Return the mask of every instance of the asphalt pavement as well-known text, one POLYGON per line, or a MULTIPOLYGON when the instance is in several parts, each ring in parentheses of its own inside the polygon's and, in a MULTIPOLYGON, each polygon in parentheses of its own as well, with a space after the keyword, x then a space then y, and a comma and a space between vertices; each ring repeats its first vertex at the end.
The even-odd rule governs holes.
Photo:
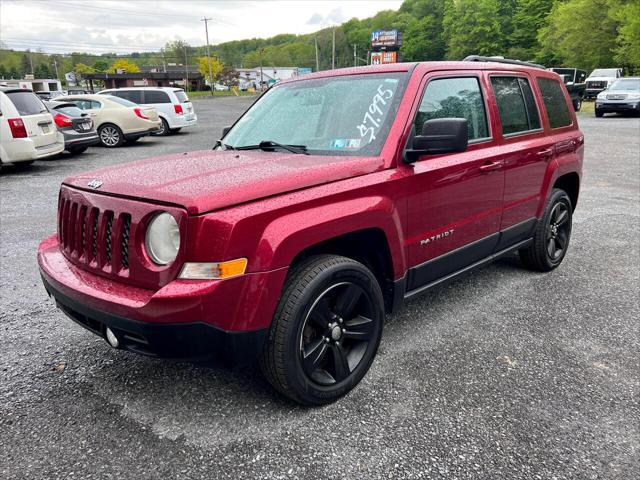
POLYGON ((157 360, 111 349, 101 339, 75 325, 56 309, 41 285, 36 263, 37 243, 55 230, 58 184, 69 174, 161 154, 210 148, 221 133, 253 100, 245 97, 195 100, 200 125, 173 137, 142 139, 138 144, 114 150, 91 148, 83 155, 38 162, 23 172, 8 167, 0 177, 0 479, 217 479, 414 478, 453 479, 633 479, 640 471, 640 118, 579 116, 586 140, 585 175, 574 224, 570 251, 561 267, 549 275, 524 271, 515 255, 417 299, 388 319, 378 357, 362 383, 344 399, 323 408, 304 409, 277 395, 252 367, 230 370, 157 360))

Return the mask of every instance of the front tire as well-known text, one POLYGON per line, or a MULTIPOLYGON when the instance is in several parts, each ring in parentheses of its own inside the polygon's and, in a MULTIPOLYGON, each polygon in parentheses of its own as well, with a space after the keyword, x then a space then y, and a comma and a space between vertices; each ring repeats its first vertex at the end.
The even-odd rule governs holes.
POLYGON ((547 203, 543 217, 537 225, 532 244, 519 252, 523 263, 528 269, 544 272, 550 271, 558 267, 567 253, 572 229, 572 203, 566 192, 560 189, 554 189, 547 203))
POLYGON ((595 117, 599 118, 603 117, 604 113, 602 112, 597 109, 595 109, 595 117))
POLYGON ((582 98, 576 98, 573 102, 573 107, 575 112, 579 112, 581 110, 582 102, 582 98))
POLYGON ((354 388, 365 375, 373 361, 380 341, 384 320, 383 295, 374 274, 362 264, 344 257, 325 255, 309 258, 292 270, 285 285, 260 361, 261 370, 268 381, 281 393, 295 401, 307 405, 319 405, 333 402, 354 388))
POLYGON ((124 142, 124 137, 122 132, 118 126, 111 124, 105 124, 100 126, 98 130, 100 140, 103 146, 109 148, 115 148, 121 146, 124 142))

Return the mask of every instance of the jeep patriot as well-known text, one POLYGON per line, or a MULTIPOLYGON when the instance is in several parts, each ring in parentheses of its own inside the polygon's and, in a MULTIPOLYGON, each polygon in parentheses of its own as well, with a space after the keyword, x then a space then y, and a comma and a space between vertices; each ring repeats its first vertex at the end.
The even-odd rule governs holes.
POLYGON ((368 371, 380 343, 385 316, 409 299, 460 274, 517 251, 525 267, 544 272, 557 268, 567 253, 580 184, 584 143, 568 94, 558 74, 522 62, 475 57, 475 61, 390 64, 320 72, 278 83, 264 94, 225 132, 212 151, 186 152, 98 170, 66 179, 60 188, 57 233, 40 243, 38 259, 44 286, 59 308, 74 321, 105 339, 113 347, 165 358, 216 360, 231 364, 256 361, 274 389, 296 401, 310 406, 331 402, 352 389, 368 371))

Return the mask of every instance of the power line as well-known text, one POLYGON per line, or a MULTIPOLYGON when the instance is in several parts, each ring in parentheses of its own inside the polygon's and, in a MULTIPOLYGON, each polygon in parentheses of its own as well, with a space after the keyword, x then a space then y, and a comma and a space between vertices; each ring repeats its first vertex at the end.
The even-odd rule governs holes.
POLYGON ((188 19, 197 20, 196 16, 162 13, 147 13, 139 11, 127 9, 103 7, 94 5, 89 5, 85 3, 73 3, 56 0, 32 0, 32 1, 48 5, 55 4, 82 10, 92 10, 102 12, 125 13, 129 15, 151 17, 188 18, 188 19))

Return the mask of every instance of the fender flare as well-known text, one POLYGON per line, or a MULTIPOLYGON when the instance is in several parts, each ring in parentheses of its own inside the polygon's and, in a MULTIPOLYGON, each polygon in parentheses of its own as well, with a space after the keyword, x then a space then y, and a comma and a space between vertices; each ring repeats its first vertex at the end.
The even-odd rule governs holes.
POLYGON ((347 234, 370 229, 380 230, 385 236, 389 250, 394 277, 400 278, 406 269, 406 261, 404 249, 404 237, 400 213, 391 199, 379 196, 369 196, 347 200, 290 213, 274 220, 265 227, 256 251, 254 269, 266 271, 289 266, 299 253, 322 242, 347 234), (336 216, 337 211, 340 215, 336 216))

